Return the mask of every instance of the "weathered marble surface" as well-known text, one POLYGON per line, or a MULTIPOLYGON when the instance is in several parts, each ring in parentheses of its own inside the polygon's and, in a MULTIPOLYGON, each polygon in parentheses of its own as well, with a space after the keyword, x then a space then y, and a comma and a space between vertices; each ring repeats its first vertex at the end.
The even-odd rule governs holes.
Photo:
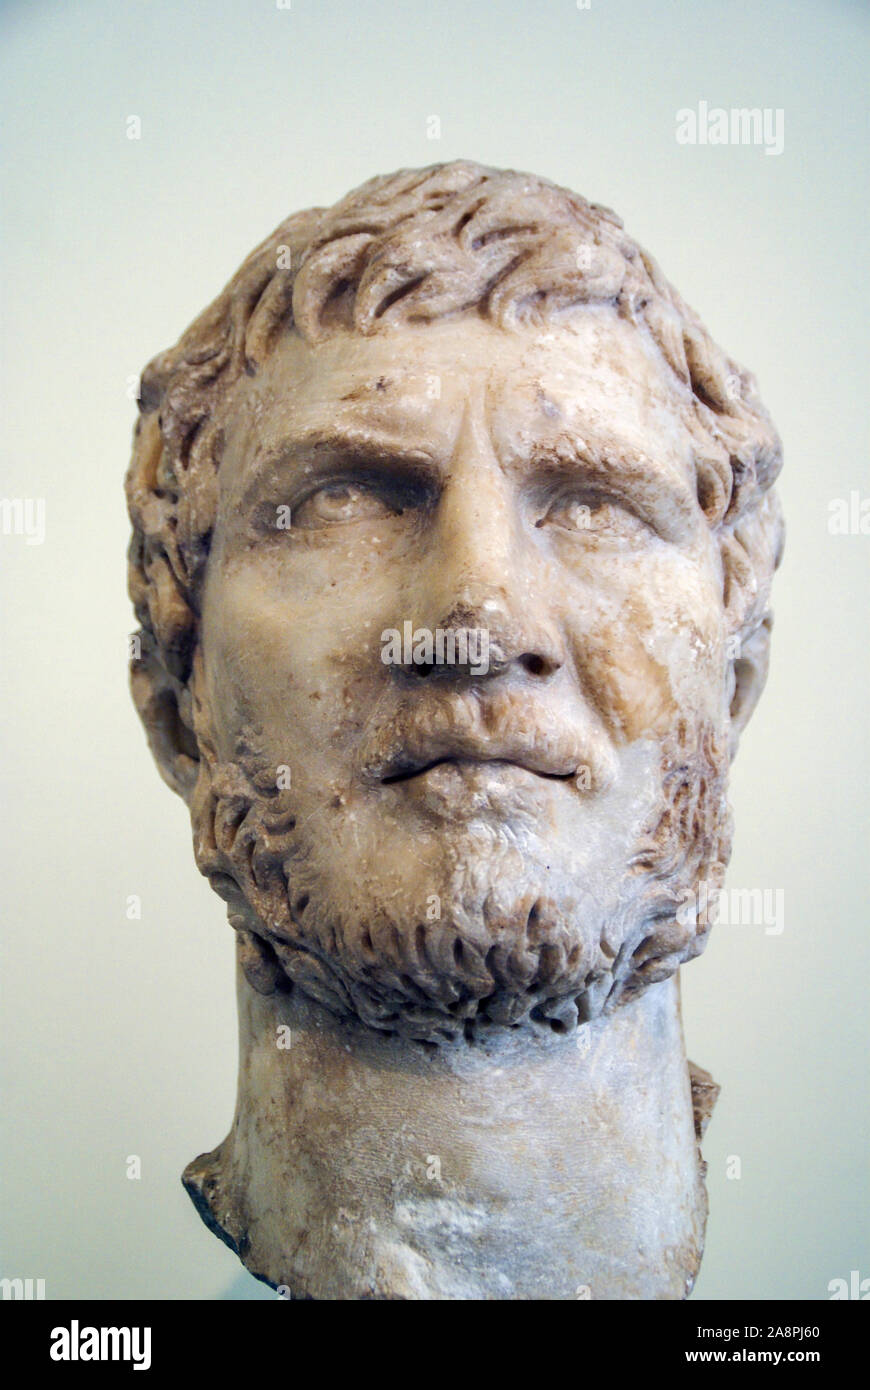
POLYGON ((557 1297, 684 1297, 699 1263, 705 1209, 691 1103, 703 1128, 716 1084, 685 1062, 676 972, 705 946, 710 924, 692 905, 721 886, 731 847, 728 768, 767 676, 771 580, 781 552, 780 443, 750 374, 725 354, 614 213, 535 176, 459 162, 375 178, 334 205, 293 214, 252 253, 215 302, 145 370, 127 492, 131 517, 130 590, 140 626, 131 687, 161 773, 190 806, 196 862, 226 903, 238 939, 242 1049, 238 1114, 228 1141, 184 1178, 201 1212, 258 1275, 314 1297, 557 1297))
POLYGON ((498 1030, 473 1048, 462 1042, 435 1049, 381 1035, 350 1019, 336 1019, 299 993, 259 996, 239 973, 241 1077, 232 1133, 218 1149, 191 1162, 183 1182, 206 1223, 232 1247, 250 1271, 292 1297, 444 1299, 675 1299, 690 1292, 700 1260, 707 1209, 674 979, 653 987, 632 1006, 571 1036, 498 1030), (276 1048, 277 1027, 289 1028, 289 1048, 276 1048))

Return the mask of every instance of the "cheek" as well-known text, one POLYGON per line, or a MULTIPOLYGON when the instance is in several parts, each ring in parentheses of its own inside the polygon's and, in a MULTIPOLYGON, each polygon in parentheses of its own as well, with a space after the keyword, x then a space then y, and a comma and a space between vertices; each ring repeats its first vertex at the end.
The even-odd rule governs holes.
POLYGON ((720 580, 713 553, 692 556, 665 550, 653 557, 604 559, 599 564, 594 585, 585 586, 578 599, 571 624, 575 661, 582 683, 614 737, 626 742, 648 736, 662 738, 685 716, 721 724, 726 704, 725 687, 724 634, 720 580))
POLYGON ((233 562, 210 573, 203 604, 203 651, 207 693, 214 715, 219 757, 230 760, 238 756, 240 735, 252 744, 257 761, 269 766, 289 765, 294 788, 324 782, 343 765, 357 744, 361 727, 382 692, 388 669, 380 660, 380 633, 387 624, 374 615, 389 608, 389 600, 366 585, 362 603, 353 598, 353 587, 321 573, 319 586, 310 580, 293 584, 293 576, 267 558, 233 562))

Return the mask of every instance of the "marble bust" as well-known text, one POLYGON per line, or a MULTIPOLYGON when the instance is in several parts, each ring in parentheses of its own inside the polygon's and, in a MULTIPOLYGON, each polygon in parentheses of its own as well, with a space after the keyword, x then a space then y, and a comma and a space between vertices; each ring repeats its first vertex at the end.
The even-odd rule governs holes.
POLYGON ((614 213, 540 177, 460 161, 373 178, 334 205, 292 214, 247 259, 220 295, 143 374, 127 492, 131 520, 130 591, 140 628, 130 682, 160 773, 190 806, 196 863, 225 902, 237 939, 240 1061, 237 1109, 229 1138, 188 1165, 183 1180, 202 1217, 255 1274, 291 1298, 685 1298, 699 1266, 707 1207, 698 1140, 718 1088, 685 1058, 677 971, 703 948, 710 925, 692 908, 699 886, 720 887, 730 851, 728 766, 766 678, 771 620, 768 597, 784 534, 775 490, 782 448, 750 374, 725 354, 614 213))

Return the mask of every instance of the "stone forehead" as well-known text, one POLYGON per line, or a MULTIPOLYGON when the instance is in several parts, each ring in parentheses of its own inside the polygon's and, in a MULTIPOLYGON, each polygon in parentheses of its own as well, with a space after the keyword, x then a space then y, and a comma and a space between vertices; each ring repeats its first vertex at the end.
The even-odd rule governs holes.
POLYGON ((312 415, 320 407, 375 424, 388 419, 437 428, 440 421, 475 391, 482 393, 487 410, 522 414, 524 424, 564 425, 575 430, 590 423, 609 432, 622 424, 641 453, 645 432, 651 432, 646 443, 686 451, 681 398, 674 381, 642 333, 615 317, 585 308, 563 324, 517 334, 470 315, 430 325, 404 325, 367 338, 352 332, 336 333, 312 346, 296 334, 288 334, 254 378, 243 377, 228 404, 226 422, 228 439, 239 433, 267 448, 269 435, 291 425, 301 409, 312 415))

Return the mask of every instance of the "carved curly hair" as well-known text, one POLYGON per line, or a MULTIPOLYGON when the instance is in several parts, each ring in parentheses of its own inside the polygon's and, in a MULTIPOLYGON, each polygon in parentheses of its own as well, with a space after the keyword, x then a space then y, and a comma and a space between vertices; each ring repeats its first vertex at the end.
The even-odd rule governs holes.
POLYGON ((371 336, 404 322, 420 323, 474 311, 508 331, 539 327, 583 304, 607 304, 651 338, 671 370, 696 447, 697 498, 722 547, 726 619, 734 639, 734 724, 766 673, 770 580, 781 555, 783 526, 772 484, 781 466, 781 444, 751 376, 718 348, 649 255, 626 234, 616 214, 538 176, 459 161, 372 178, 329 208, 314 208, 291 215, 251 253, 216 300, 188 328, 174 347, 152 359, 142 376, 133 452, 125 486, 133 532, 129 553, 129 588, 140 630, 131 675, 133 694, 160 768, 169 783, 189 801, 196 778, 198 754, 189 683, 198 630, 200 592, 216 515, 225 405, 233 386, 246 373, 254 376, 282 334, 295 330, 309 343, 341 329, 371 336))

